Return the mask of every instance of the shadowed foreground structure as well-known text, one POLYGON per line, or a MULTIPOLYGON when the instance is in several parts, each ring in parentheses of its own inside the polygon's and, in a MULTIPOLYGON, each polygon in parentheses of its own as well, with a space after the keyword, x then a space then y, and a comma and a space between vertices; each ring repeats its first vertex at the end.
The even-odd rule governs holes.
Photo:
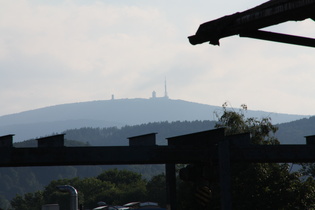
POLYGON ((130 146, 104 147, 67 147, 63 146, 64 138, 63 134, 38 139, 38 147, 34 148, 16 148, 12 146, 13 135, 7 135, 0 138, 0 167, 39 166, 83 165, 152 164, 166 164, 166 171, 168 203, 172 210, 176 210, 176 185, 175 164, 181 163, 188 164, 200 164, 212 166, 214 164, 219 166, 220 189, 221 195, 221 209, 232 209, 231 202, 231 185, 230 164, 238 162, 269 163, 288 163, 315 162, 315 136, 306 137, 306 145, 255 145, 250 143, 251 139, 249 133, 227 136, 226 137, 224 128, 211 130, 179 136, 168 138, 168 146, 159 146, 155 144, 155 133, 148 134, 129 138, 130 146))
POLYGON ((271 0, 267 2, 243 12, 239 12, 229 15, 201 24, 198 29, 195 35, 189 37, 189 42, 193 45, 200 44, 206 42, 215 45, 219 45, 219 40, 222 38, 237 35, 241 37, 246 37, 266 40, 287 43, 311 47, 315 47, 315 39, 271 32, 259 30, 263 28, 289 21, 301 21, 310 18, 315 20, 315 0, 271 0))

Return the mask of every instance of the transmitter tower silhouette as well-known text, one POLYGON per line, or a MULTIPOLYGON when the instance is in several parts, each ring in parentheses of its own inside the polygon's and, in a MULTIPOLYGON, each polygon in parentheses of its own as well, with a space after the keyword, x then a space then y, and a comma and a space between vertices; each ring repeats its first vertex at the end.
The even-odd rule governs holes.
POLYGON ((164 94, 164 98, 168 98, 167 88, 166 77, 165 78, 165 82, 164 87, 165 91, 164 94))

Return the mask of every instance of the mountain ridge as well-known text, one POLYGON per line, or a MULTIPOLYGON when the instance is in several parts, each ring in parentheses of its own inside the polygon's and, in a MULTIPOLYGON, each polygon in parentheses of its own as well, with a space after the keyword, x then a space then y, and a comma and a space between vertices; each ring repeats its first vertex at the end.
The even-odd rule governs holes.
MULTIPOLYGON (((15 142, 47 135, 54 133, 63 132, 64 130, 83 127, 120 127, 126 125, 134 125, 152 122, 160 122, 167 121, 171 122, 176 121, 211 120, 215 120, 215 113, 222 113, 222 107, 175 99, 171 99, 164 97, 159 98, 154 98, 146 99, 142 98, 102 100, 63 104, 45 107, 41 108, 8 115, 0 116, 0 135, 15 134, 15 142)), ((310 117, 303 115, 295 115, 248 110, 244 114, 248 117, 255 117, 259 118, 268 117, 272 118, 272 123, 277 124, 293 121, 310 117)))

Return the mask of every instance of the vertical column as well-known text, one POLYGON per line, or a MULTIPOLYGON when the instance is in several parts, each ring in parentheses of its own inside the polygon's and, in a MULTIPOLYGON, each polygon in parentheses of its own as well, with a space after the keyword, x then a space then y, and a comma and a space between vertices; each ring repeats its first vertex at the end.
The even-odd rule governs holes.
POLYGON ((0 147, 4 147, 9 148, 13 147, 13 138, 14 134, 10 134, 5 136, 0 136, 0 147))
POLYGON ((165 165, 166 173, 166 180, 167 206, 167 210, 176 210, 176 177, 175 164, 167 164, 165 165))
POLYGON ((231 210, 232 208, 231 184, 230 161, 230 157, 229 142, 227 138, 222 138, 224 139, 219 142, 218 148, 219 162, 219 168, 220 184, 221 204, 221 209, 224 210, 231 210))
POLYGON ((315 145, 315 135, 310 135, 312 136, 305 136, 306 140, 306 144, 309 145, 313 145, 311 146, 315 145))

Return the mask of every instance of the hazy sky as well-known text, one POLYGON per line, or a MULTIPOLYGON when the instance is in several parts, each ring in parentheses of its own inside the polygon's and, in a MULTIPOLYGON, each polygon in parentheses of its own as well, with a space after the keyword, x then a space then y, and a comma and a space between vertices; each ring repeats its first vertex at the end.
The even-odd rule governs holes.
MULTIPOLYGON (((186 37, 195 34, 200 24, 220 17, 245 10, 265 2, 261 0, 160 0, 156 1, 140 0, 20 0, 9 1, 0 0, 0 78, 1 90, 0 116, 57 104, 97 100, 109 100, 114 93, 116 99, 123 98, 150 98, 152 91, 156 91, 158 96, 164 96, 164 80, 166 76, 169 98, 220 106, 227 101, 236 108, 245 102, 250 110, 260 110, 283 113, 315 115, 315 48, 304 47, 239 37, 235 36, 222 39, 220 47, 207 44, 192 46, 186 37)), ((307 20, 283 24, 267 29, 279 32, 315 37, 315 21, 307 20)))

